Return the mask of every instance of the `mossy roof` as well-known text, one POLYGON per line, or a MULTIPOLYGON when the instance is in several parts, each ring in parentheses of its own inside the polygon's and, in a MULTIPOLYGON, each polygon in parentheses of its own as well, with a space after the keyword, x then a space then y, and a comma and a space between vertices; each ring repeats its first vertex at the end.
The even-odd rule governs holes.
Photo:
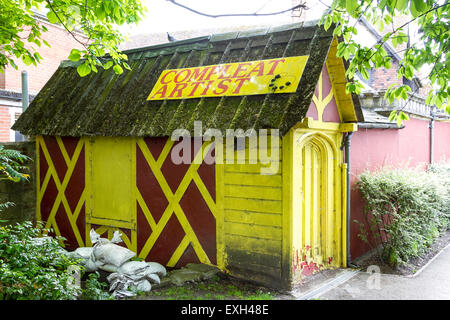
POLYGON ((76 70, 77 63, 64 61, 27 109, 16 122, 12 128, 26 135, 91 136, 171 136, 173 129, 188 129, 192 134, 194 121, 202 121, 203 130, 210 128, 222 130, 239 128, 243 130, 269 128, 279 129, 281 134, 285 134, 290 128, 303 119, 311 102, 317 82, 333 38, 331 30, 325 31, 315 23, 297 23, 255 30, 219 34, 135 49, 126 51, 131 69, 117 76, 111 68, 107 70, 101 69, 81 79, 76 70), (163 70, 235 62, 249 61, 303 55, 309 56, 303 75, 295 93, 269 94, 172 100, 146 101, 147 97, 163 70))

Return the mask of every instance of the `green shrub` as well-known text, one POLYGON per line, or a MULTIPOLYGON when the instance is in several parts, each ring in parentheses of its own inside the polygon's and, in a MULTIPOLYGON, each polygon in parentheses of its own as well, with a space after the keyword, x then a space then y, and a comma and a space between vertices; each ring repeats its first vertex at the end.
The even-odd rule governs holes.
POLYGON ((450 226, 450 207, 449 196, 450 190, 449 163, 432 166, 429 171, 424 171, 419 168, 412 169, 408 168, 397 169, 393 168, 384 168, 376 172, 365 172, 360 175, 357 186, 366 202, 364 213, 365 222, 355 221, 360 224, 361 231, 360 238, 373 247, 377 249, 382 260, 394 266, 405 262, 414 257, 420 256, 439 234, 450 226))
POLYGON ((0 227, 0 299, 27 300, 72 300, 76 299, 91 300, 102 300, 115 298, 108 293, 107 284, 99 281, 99 276, 98 272, 89 274, 83 286, 76 284, 75 278, 83 276, 84 268, 80 266, 78 260, 68 257, 61 245, 64 238, 41 237, 44 230, 39 226, 34 228, 30 222, 24 222, 13 226, 0 227), (75 275, 67 269, 71 266, 75 269, 80 270, 80 274, 75 275))
POLYGON ((49 237, 39 237, 42 230, 41 228, 33 228, 31 222, 25 222, 12 226, 8 226, 0 227, 0 299, 50 300, 69 299, 76 299, 80 292, 80 288, 68 285, 68 280, 70 276, 66 271, 69 266, 77 264, 77 260, 71 259, 65 256, 58 240, 62 240, 49 237))
POLYGON ((108 293, 108 284, 103 282, 99 281, 100 276, 98 272, 93 272, 88 275, 88 279, 86 280, 85 287, 82 291, 81 299, 86 300, 112 300, 115 298, 108 293))

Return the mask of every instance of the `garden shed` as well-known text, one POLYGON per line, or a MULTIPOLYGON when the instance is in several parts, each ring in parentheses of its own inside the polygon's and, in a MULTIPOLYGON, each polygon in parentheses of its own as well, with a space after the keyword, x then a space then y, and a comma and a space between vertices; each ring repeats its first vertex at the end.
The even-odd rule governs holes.
POLYGON ((159 262, 169 267, 181 267, 190 262, 212 264, 233 275, 276 287, 290 287, 305 258, 320 265, 335 267, 346 265, 346 169, 341 145, 347 132, 355 131, 363 116, 356 100, 345 92, 345 68, 343 60, 336 57, 337 38, 314 23, 298 23, 254 30, 219 34, 126 51, 131 69, 119 75, 109 68, 80 78, 76 70, 78 63, 65 60, 12 128, 36 139, 37 219, 42 221, 57 234, 65 237, 69 247, 89 246, 89 231, 92 227, 97 233, 111 236, 116 229, 121 231, 125 245, 143 259, 159 262), (252 144, 248 138, 243 145, 233 144, 238 139, 210 139, 206 133, 209 128, 228 136, 229 130, 259 133, 258 144, 252 144), (183 133, 179 140, 171 139, 176 129, 183 133), (173 158, 173 154, 181 155, 182 161, 173 158))

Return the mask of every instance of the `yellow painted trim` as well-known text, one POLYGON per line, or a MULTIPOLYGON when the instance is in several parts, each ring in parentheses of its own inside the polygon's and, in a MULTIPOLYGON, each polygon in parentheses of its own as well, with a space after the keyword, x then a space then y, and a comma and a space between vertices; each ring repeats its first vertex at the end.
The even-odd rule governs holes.
POLYGON ((41 196, 40 175, 41 177, 40 168, 40 151, 39 142, 40 136, 36 136, 35 140, 36 156, 36 217, 37 221, 42 221, 41 210, 40 201, 41 203, 41 196))
POLYGON ((346 93, 346 86, 347 80, 345 74, 346 71, 343 60, 344 59, 336 57, 338 41, 334 36, 326 61, 326 65, 332 86, 332 90, 337 106, 341 122, 356 122, 357 118, 352 98, 350 94, 346 93))
POLYGON ((282 139, 282 152, 283 156, 282 169, 282 184, 283 204, 282 227, 282 238, 281 277, 286 286, 289 287, 291 282, 293 271, 292 255, 294 250, 293 245, 293 228, 297 228, 300 226, 294 224, 294 215, 298 215, 298 211, 294 207, 294 198, 296 198, 294 194, 293 187, 294 177, 295 177, 293 165, 294 148, 293 136, 294 138, 294 129, 291 129, 282 139))
POLYGON ((184 237, 177 248, 172 255, 167 264, 168 267, 175 267, 176 264, 179 260, 189 245, 190 243, 189 237, 188 236, 184 236, 184 237))
POLYGON ((224 216, 225 218, 224 209, 224 163, 223 159, 224 151, 224 145, 219 141, 215 141, 215 146, 216 150, 222 150, 222 152, 215 152, 216 157, 215 170, 216 199, 216 234, 217 266, 222 270, 226 270, 227 258, 225 250, 224 227, 224 216))
POLYGON ((357 131, 357 124, 355 123, 344 123, 324 122, 312 119, 311 117, 305 117, 302 121, 302 122, 297 123, 293 128, 293 129, 297 129, 301 128, 310 129, 325 130, 341 132, 357 131))

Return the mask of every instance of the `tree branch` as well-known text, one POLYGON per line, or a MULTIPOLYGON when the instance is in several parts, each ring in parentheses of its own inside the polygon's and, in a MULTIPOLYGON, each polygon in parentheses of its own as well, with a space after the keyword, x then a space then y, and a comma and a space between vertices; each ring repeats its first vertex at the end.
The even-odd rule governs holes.
POLYGON ((292 11, 296 9, 302 8, 303 9, 307 9, 307 6, 304 4, 300 4, 285 10, 280 11, 276 12, 266 13, 258 13, 259 10, 253 13, 241 13, 219 14, 210 14, 199 11, 182 4, 179 3, 174 0, 165 0, 175 5, 197 14, 200 15, 213 18, 225 17, 238 16, 268 16, 281 14, 292 11))
POLYGON ((50 10, 51 9, 58 19, 63 27, 65 28, 67 32, 69 32, 72 37, 85 48, 87 49, 87 46, 76 37, 62 21, 58 14, 57 13, 54 9, 51 2, 52 1, 46 0, 46 2, 49 6, 50 10))

